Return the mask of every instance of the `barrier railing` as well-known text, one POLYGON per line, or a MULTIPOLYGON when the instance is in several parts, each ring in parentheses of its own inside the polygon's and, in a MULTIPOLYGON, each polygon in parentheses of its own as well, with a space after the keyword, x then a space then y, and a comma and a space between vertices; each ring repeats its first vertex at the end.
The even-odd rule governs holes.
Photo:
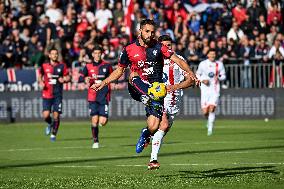
MULTIPOLYGON (((224 64, 226 72, 227 79, 222 83, 222 88, 283 88, 284 86, 283 71, 284 73, 283 63, 276 64, 275 62, 271 63, 252 63, 247 65, 239 63, 224 64)), ((29 69, 8 69, 6 70, 0 69, 0 92, 11 91, 11 92, 26 91, 36 91, 40 90, 37 80, 38 69, 29 69)), ((84 90, 88 88, 82 83, 78 83, 79 74, 80 66, 75 68, 71 69, 70 73, 72 76, 72 82, 64 84, 64 90, 84 90)), ((126 72, 118 81, 111 85, 114 90, 121 89, 127 89, 127 84, 129 72, 128 68, 126 72)), ((194 72, 198 69, 198 65, 190 65, 194 72)))
MULTIPOLYGON (((283 88, 284 86, 283 75, 283 65, 282 63, 278 64, 272 63, 255 63, 247 65, 241 64, 224 64, 227 78, 226 79, 222 84, 223 89, 224 88, 283 88)), ((192 65, 191 67, 195 73, 199 65, 192 65)))

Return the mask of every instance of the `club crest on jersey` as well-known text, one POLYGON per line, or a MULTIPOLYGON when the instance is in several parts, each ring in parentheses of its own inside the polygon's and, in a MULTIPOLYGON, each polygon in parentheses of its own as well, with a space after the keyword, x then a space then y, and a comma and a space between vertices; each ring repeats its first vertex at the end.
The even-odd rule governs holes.
POLYGON ((103 72, 106 72, 106 68, 103 68, 103 72))
POLYGON ((56 70, 59 72, 61 72, 61 69, 59 68, 56 70))
POLYGON ((157 50, 153 50, 154 57, 155 56, 157 55, 157 50))

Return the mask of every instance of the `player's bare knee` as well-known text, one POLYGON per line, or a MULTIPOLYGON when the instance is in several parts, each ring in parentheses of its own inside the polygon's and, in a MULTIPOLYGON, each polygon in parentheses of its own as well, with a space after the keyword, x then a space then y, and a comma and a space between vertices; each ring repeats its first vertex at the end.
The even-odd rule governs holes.
POLYGON ((99 124, 102 126, 106 126, 107 122, 107 120, 102 120, 104 121, 100 121, 99 124))
POLYGON ((210 106, 209 108, 209 112, 214 112, 215 110, 215 106, 210 106))

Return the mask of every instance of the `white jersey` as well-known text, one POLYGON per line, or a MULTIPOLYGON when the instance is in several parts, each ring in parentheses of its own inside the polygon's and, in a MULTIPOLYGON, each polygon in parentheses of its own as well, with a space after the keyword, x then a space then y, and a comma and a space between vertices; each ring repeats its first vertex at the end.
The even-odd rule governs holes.
POLYGON ((196 74, 199 80, 209 80, 209 85, 205 85, 205 84, 201 82, 201 87, 200 85, 201 93, 201 107, 204 108, 208 107, 210 105, 217 106, 219 100, 220 92, 220 81, 225 80, 226 76, 224 66, 222 62, 216 61, 212 62, 208 59, 203 61, 199 64, 196 74))
POLYGON ((203 61, 199 64, 196 74, 199 80, 209 80, 209 84, 208 86, 202 83, 200 88, 202 92, 204 91, 211 93, 220 94, 220 81, 225 80, 226 76, 226 75, 223 63, 219 61, 216 61, 212 62, 208 59, 203 61))
MULTIPOLYGON (((177 64, 169 59, 165 59, 164 61, 163 74, 163 80, 166 85, 171 85, 178 84, 183 81, 184 81, 185 77, 184 76, 186 72, 181 69, 177 64)), ((164 106, 165 112, 169 113, 170 114, 177 114, 180 108, 180 104, 182 97, 183 93, 182 89, 179 89, 169 93, 168 92, 164 100, 164 106)), ((184 58, 178 55, 179 57, 183 59, 184 58)))

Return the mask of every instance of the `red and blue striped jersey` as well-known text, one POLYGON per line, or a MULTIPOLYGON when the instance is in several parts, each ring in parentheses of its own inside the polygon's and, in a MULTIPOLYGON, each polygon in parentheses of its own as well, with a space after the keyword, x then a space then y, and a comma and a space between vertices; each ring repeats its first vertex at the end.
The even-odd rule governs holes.
MULTIPOLYGON (((86 65, 83 69, 82 72, 83 77, 90 77, 90 86, 95 83, 97 83, 101 82, 111 74, 113 70, 111 64, 102 60, 101 62, 95 62, 87 64, 86 65)), ((108 104, 110 100, 110 91, 111 93, 110 85, 108 85, 99 90, 100 91, 96 91, 90 88, 88 90, 88 101, 91 102, 95 101, 98 102, 102 104, 108 104)))
POLYGON ((130 66, 131 72, 137 72, 141 78, 142 79, 150 83, 157 82, 163 82, 163 73, 164 59, 170 58, 172 56, 173 52, 173 51, 167 48, 167 47, 156 41, 153 42, 151 46, 147 47, 144 47, 140 45, 138 39, 136 41, 126 46, 121 53, 119 60, 119 66, 124 67, 130 66))
POLYGON ((59 77, 67 76, 69 73, 67 68, 65 64, 63 63, 59 63, 59 62, 54 65, 49 64, 51 63, 43 63, 40 69, 40 73, 44 78, 44 87, 42 93, 42 97, 45 98, 50 99, 55 97, 62 96, 63 86, 63 84, 57 81, 59 77))

